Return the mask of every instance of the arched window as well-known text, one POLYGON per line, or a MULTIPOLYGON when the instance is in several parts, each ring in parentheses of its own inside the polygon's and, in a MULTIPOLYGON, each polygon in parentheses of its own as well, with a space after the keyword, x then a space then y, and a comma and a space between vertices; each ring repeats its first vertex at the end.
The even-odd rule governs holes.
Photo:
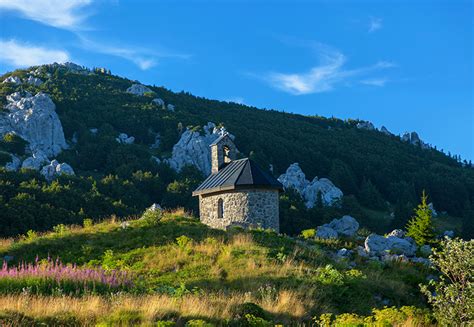
POLYGON ((230 149, 226 144, 223 148, 224 159, 224 163, 229 163, 231 161, 230 156, 230 149))
POLYGON ((224 212, 224 205, 223 200, 224 199, 220 198, 218 200, 218 209, 217 207, 218 213, 217 211, 218 215, 218 218, 223 218, 224 212))

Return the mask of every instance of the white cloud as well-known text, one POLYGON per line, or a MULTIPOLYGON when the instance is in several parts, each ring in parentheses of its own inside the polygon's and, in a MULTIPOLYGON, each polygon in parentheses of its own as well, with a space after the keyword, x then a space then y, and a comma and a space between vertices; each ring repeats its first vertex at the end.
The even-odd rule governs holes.
POLYGON ((320 58, 320 64, 311 68, 308 72, 298 73, 279 73, 275 72, 265 75, 264 79, 274 87, 295 95, 299 95, 326 92, 333 90, 337 85, 344 84, 350 84, 350 82, 368 74, 374 71, 390 68, 395 66, 392 62, 381 61, 373 65, 354 69, 343 69, 347 59, 341 52, 323 44, 319 44, 313 48, 317 51, 320 58))
POLYGON ((83 8, 91 4, 92 0, 0 0, 0 9, 20 12, 23 16, 29 19, 40 22, 46 25, 67 29, 77 29, 87 16, 84 12, 81 11, 83 8))
POLYGON ((70 60, 69 54, 66 51, 57 49, 46 48, 25 43, 21 43, 14 40, 7 40, 9 41, 0 40, 0 61, 16 68, 19 67, 25 67, 49 63, 56 62, 66 62, 70 60))
POLYGON ((360 81, 361 84, 366 84, 364 85, 383 87, 388 81, 388 79, 386 78, 374 78, 370 79, 365 79, 360 81))
POLYGON ((382 28, 382 19, 380 18, 374 17, 370 17, 369 28, 368 32, 371 33, 376 31, 382 28))

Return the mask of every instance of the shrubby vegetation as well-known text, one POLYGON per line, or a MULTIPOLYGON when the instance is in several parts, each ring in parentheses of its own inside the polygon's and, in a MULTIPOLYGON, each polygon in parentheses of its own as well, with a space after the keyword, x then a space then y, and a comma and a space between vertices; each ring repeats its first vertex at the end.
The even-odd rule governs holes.
MULTIPOLYGON (((48 67, 51 79, 41 76, 46 82, 40 86, 0 84, 0 101, 4 103, 6 95, 21 89, 34 93, 40 91, 50 94, 55 104, 71 149, 63 152, 57 160, 71 164, 79 177, 61 178, 49 186, 39 174, 25 171, 17 173, 0 172, 0 223, 7 228, 0 230, 3 236, 25 233, 29 229, 46 230, 59 223, 81 223, 85 217, 96 221, 112 214, 122 217, 137 214, 152 203, 157 202, 167 208, 184 207, 188 210, 197 212, 197 200, 191 197, 191 192, 204 177, 199 171, 190 167, 177 174, 164 164, 158 165, 150 156, 168 157, 186 126, 197 128, 211 121, 225 125, 236 137, 236 144, 242 153, 251 157, 265 168, 272 164, 276 176, 284 172, 291 163, 298 162, 310 180, 315 176, 330 178, 345 194, 341 208, 325 208, 318 206, 311 210, 306 209, 296 194, 288 192, 282 196, 281 216, 283 232, 297 235, 304 229, 312 228, 341 214, 350 214, 374 231, 383 232, 390 226, 394 228, 405 226, 424 188, 438 211, 462 218, 465 237, 473 237, 474 197, 474 169, 462 168, 457 158, 452 158, 436 150, 426 150, 401 142, 398 137, 355 128, 357 121, 313 116, 309 117, 270 110, 262 110, 242 105, 205 99, 184 92, 174 93, 162 87, 151 86, 152 91, 163 100, 176 106, 176 111, 169 111, 151 102, 152 94, 140 97, 125 93, 132 81, 97 70, 97 74, 85 75, 72 73, 60 67, 48 67), (135 137, 135 144, 119 144, 114 140, 121 132, 135 137), (160 145, 158 149, 150 149, 149 145, 155 142, 156 133, 160 133, 160 145), (90 132, 91 128, 98 128, 97 133, 90 132)), ((5 149, 21 156, 25 145, 15 138, 0 142, 0 163, 8 159, 4 154, 5 149)), ((29 70, 19 70, 12 73, 24 77, 29 70)))

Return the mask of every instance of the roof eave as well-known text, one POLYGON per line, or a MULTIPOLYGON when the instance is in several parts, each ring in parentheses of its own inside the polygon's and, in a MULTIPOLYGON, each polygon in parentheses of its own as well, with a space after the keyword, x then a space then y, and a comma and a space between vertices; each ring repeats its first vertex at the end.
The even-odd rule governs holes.
POLYGON ((283 192, 283 188, 282 186, 270 185, 236 185, 238 186, 233 185, 231 186, 222 186, 206 189, 195 191, 192 194, 192 196, 195 196, 208 194, 222 192, 233 190, 252 189, 265 189, 278 190, 279 192, 283 192))

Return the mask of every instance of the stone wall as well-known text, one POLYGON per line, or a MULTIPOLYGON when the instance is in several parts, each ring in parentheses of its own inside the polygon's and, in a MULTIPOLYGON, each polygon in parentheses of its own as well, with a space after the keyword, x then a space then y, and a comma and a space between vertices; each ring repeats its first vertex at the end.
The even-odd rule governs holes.
POLYGON ((214 228, 225 229, 231 225, 240 225, 246 227, 257 227, 268 228, 279 231, 279 195, 277 190, 263 189, 254 189, 250 190, 235 190, 214 194, 204 195, 200 195, 200 216, 201 222, 214 228), (218 202, 219 198, 223 200, 224 211, 223 218, 218 218, 218 202))

